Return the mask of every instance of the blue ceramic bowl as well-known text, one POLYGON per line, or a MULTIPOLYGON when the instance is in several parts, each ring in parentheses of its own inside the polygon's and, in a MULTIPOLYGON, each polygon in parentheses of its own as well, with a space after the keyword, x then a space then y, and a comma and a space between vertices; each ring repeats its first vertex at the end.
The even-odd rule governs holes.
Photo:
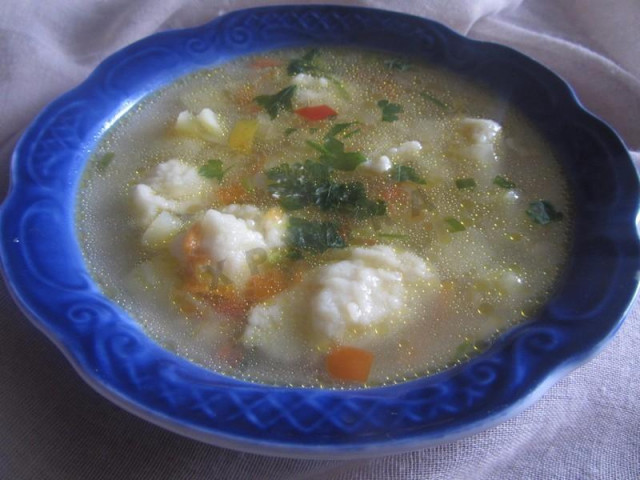
POLYGON ((168 429, 216 445, 266 454, 305 457, 356 457, 391 453, 449 441, 492 426, 524 409, 556 381, 595 354, 618 330, 636 291, 640 257, 636 221, 639 193, 638 179, 626 149, 614 132, 580 105, 569 86, 550 71, 521 54, 502 46, 469 40, 430 20, 385 11, 331 6, 264 7, 232 13, 199 28, 157 34, 132 45, 107 58, 83 84, 56 100, 36 118, 17 145, 13 158, 11 191, 0 212, 0 255, 6 281, 23 311, 64 353, 83 378, 107 398, 131 412, 168 429), (133 319, 102 295, 88 273, 74 231, 75 196, 85 163, 105 130, 141 98, 194 70, 219 64, 238 56, 275 48, 306 45, 353 45, 414 55, 486 84, 517 105, 534 121, 558 152, 573 192, 575 215, 570 260, 555 294, 534 320, 506 332, 488 351, 460 366, 426 378, 387 387, 341 391, 264 386, 227 378, 178 357, 151 341, 133 319))

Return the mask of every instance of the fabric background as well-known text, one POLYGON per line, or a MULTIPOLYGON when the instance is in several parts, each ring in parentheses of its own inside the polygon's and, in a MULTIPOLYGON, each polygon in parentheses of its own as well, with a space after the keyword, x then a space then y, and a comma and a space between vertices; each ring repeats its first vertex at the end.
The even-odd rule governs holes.
MULTIPOLYGON (((636 303, 622 329, 598 356, 552 387, 537 403, 504 424, 456 442, 405 454, 357 461, 314 461, 271 458, 225 450, 184 438, 145 422, 106 401, 85 384, 59 352, 17 309, 4 285, 0 286, 0 479, 385 479, 640 479, 640 305, 636 303)), ((427 16, 473 38, 500 42, 514 47, 552 68, 574 87, 582 103, 618 130, 636 160, 640 160, 640 2, 636 0, 435 0, 411 1, 354 0, 331 3, 374 6, 427 16)), ((82 81, 102 59, 123 46, 159 30, 195 26, 229 10, 274 3, 268 1, 232 0, 77 0, 23 1, 5 0, 0 3, 0 199, 7 195, 10 154, 22 130, 49 101, 82 81)))

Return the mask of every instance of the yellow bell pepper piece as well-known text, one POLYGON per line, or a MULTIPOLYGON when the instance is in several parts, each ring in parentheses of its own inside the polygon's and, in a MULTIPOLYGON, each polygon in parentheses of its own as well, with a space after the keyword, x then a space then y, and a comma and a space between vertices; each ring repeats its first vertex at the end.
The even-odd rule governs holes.
POLYGON ((244 119, 236 122, 230 134, 229 141, 229 147, 234 150, 244 153, 251 153, 254 139, 258 126, 257 120, 253 119, 244 119))

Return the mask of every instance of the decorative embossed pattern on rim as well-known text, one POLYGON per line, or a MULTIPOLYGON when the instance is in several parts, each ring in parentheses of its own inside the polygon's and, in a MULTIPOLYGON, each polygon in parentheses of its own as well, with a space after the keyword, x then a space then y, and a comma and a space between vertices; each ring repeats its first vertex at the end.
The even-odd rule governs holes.
POLYGON ((448 441, 494 425, 523 409, 569 371, 595 354, 619 328, 636 291, 640 254, 635 222, 638 209, 638 179, 625 147, 609 127, 582 108, 569 87, 549 70, 507 47, 469 40, 430 20, 379 10, 332 6, 291 6, 261 8, 230 13, 198 28, 157 34, 131 45, 105 60, 83 84, 56 100, 37 117, 17 145, 12 161, 12 187, 0 213, 2 233, 0 252, 5 278, 16 300, 34 324, 50 337, 89 384, 121 407, 166 428, 212 444, 259 453, 305 457, 357 457, 391 453, 448 441), (147 338, 137 324, 101 294, 86 270, 74 232, 74 196, 85 163, 103 131, 141 98, 186 73, 255 51, 310 44, 353 45, 414 55, 484 83, 519 104, 558 150, 575 196, 575 232, 569 265, 557 292, 534 321, 512 329, 483 354, 458 367, 430 377, 388 387, 342 391, 267 387, 225 378, 169 353, 147 338))

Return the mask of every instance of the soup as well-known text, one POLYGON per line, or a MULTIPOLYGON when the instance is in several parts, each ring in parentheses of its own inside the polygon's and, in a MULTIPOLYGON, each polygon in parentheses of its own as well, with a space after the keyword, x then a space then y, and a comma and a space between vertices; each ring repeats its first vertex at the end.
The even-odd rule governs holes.
POLYGON ((505 100, 442 69, 406 58, 350 49, 290 49, 235 60, 225 65, 186 76, 134 106, 105 134, 85 172, 79 196, 77 229, 91 273, 106 295, 121 305, 157 342, 192 361, 226 375, 267 384, 334 387, 389 384, 427 375, 461 362, 485 348, 498 333, 531 317, 550 295, 565 258, 570 228, 568 189, 554 155, 526 118, 505 100))

